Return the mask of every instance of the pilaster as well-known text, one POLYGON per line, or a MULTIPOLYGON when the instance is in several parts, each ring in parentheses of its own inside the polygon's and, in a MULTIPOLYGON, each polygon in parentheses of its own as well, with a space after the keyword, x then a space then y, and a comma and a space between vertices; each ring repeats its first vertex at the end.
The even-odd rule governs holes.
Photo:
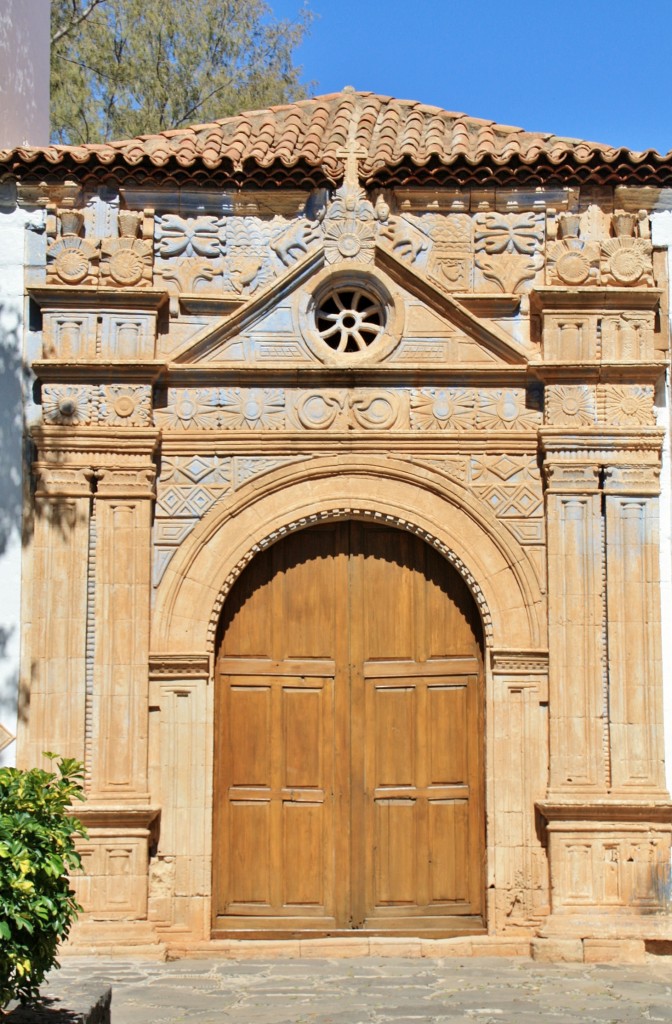
POLYGON ((93 744, 95 755, 92 764, 91 796, 94 801, 142 803, 148 800, 147 767, 147 730, 150 582, 151 522, 155 469, 148 457, 145 465, 106 467, 98 471, 95 501, 97 529, 97 558, 95 603, 97 630, 94 661, 93 744))
POLYGON ((88 558, 92 471, 88 467, 55 465, 40 461, 35 464, 36 486, 31 544, 32 552, 32 617, 24 626, 24 677, 22 682, 23 710, 20 716, 20 765, 28 767, 40 763, 46 748, 45 737, 49 737, 49 749, 61 756, 85 760, 85 698, 88 558))
POLYGON ((605 761, 604 652, 604 610, 603 543, 599 467, 590 463, 565 463, 552 461, 546 464, 547 487, 546 506, 548 555, 549 611, 550 791, 567 795, 604 792, 607 784, 607 769, 605 761))

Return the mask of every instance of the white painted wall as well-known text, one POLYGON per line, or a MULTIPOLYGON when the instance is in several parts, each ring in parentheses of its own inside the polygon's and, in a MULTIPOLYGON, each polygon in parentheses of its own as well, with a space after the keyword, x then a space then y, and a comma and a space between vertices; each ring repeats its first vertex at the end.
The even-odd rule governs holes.
MULTIPOLYGON (((663 676, 665 747, 667 784, 668 790, 672 791, 672 491, 672 471, 670 425, 670 374, 668 369, 664 383, 656 397, 657 424, 666 430, 663 448, 660 506, 660 558, 663 676)), ((672 212, 666 211, 651 214, 652 238, 653 245, 659 248, 667 247, 667 265, 670 294, 670 307, 672 311, 672 212)))
MULTIPOLYGON (((27 392, 31 388, 23 342, 26 299, 24 283, 26 264, 43 260, 45 211, 29 211, 19 208, 13 201, 13 189, 5 185, 0 193, 0 725, 12 735, 16 736, 20 643, 21 569, 22 541, 21 531, 23 472, 23 434, 27 392)), ((0 752, 0 764, 14 763, 15 746, 13 742, 0 752)))
POLYGON ((0 148, 14 148, 21 145, 48 146, 50 133, 49 110, 50 32, 50 0, 3 0, 0 4, 0 148))

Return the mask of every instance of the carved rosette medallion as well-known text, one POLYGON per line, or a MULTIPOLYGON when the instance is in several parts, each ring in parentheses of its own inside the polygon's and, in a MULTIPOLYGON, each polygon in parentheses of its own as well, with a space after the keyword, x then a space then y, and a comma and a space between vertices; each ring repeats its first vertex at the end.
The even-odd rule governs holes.
POLYGON ((608 282, 618 285, 627 286, 639 284, 653 284, 652 267, 652 243, 644 239, 625 236, 606 240, 601 244, 602 260, 602 269, 608 282))
POLYGON ((45 422, 56 425, 71 426, 77 426, 90 422, 91 414, 91 388, 87 386, 67 385, 44 385, 41 390, 43 415, 45 422))
POLYGON ((52 282, 56 281, 71 285, 91 283, 97 278, 97 263, 99 255, 97 248, 86 240, 74 235, 69 235, 58 239, 47 248, 47 279, 52 282))
POLYGON ((143 240, 127 237, 116 239, 104 240, 102 244, 103 259, 101 265, 101 277, 108 283, 123 287, 136 287, 142 284, 150 284, 152 279, 152 246, 143 240))
POLYGON ((604 418, 608 424, 616 426, 647 426, 655 423, 654 406, 654 390, 652 386, 629 385, 614 386, 604 385, 603 390, 604 418))
POLYGON ((595 388, 582 385, 559 386, 549 386, 546 390, 545 413, 547 423, 555 425, 589 425, 596 422, 596 397, 595 388))
POLYGON ((550 244, 547 251, 547 278, 550 284, 556 283, 577 286, 598 282, 600 254, 599 245, 595 243, 585 243, 573 238, 568 238, 550 244))
POLYGON ((115 426, 122 426, 151 425, 152 415, 151 389, 148 385, 105 385, 100 388, 101 394, 100 419, 115 426))
POLYGON ((492 430, 525 430, 536 429, 541 423, 541 412, 526 407, 526 393, 524 389, 493 389, 479 392, 479 404, 476 423, 477 427, 492 430))

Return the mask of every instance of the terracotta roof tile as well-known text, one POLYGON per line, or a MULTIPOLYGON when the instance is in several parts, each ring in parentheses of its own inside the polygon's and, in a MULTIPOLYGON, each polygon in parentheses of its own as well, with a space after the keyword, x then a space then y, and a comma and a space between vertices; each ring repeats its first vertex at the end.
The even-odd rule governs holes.
POLYGON ((185 168, 196 174, 202 171, 252 175, 257 183, 263 170, 279 166, 292 171, 308 167, 320 170, 327 179, 339 181, 344 171, 342 151, 351 137, 364 153, 358 164, 363 181, 373 179, 386 169, 393 178, 395 168, 470 166, 512 167, 542 165, 547 172, 554 167, 590 164, 592 168, 639 169, 639 175, 668 179, 672 162, 672 152, 663 157, 651 150, 641 153, 544 133, 530 133, 521 129, 414 102, 347 89, 338 93, 230 117, 217 121, 116 142, 78 146, 19 147, 13 150, 0 150, 0 169, 18 174, 32 165, 46 170, 59 166, 86 165, 90 175, 99 166, 121 168, 185 168))

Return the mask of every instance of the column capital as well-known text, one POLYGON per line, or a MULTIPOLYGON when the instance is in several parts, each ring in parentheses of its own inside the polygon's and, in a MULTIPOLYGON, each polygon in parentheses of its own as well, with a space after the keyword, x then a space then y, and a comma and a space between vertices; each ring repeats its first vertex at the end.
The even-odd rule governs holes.
POLYGON ((154 464, 137 467, 107 467, 96 470, 96 482, 96 498, 140 498, 153 499, 155 495, 156 469, 154 464))

